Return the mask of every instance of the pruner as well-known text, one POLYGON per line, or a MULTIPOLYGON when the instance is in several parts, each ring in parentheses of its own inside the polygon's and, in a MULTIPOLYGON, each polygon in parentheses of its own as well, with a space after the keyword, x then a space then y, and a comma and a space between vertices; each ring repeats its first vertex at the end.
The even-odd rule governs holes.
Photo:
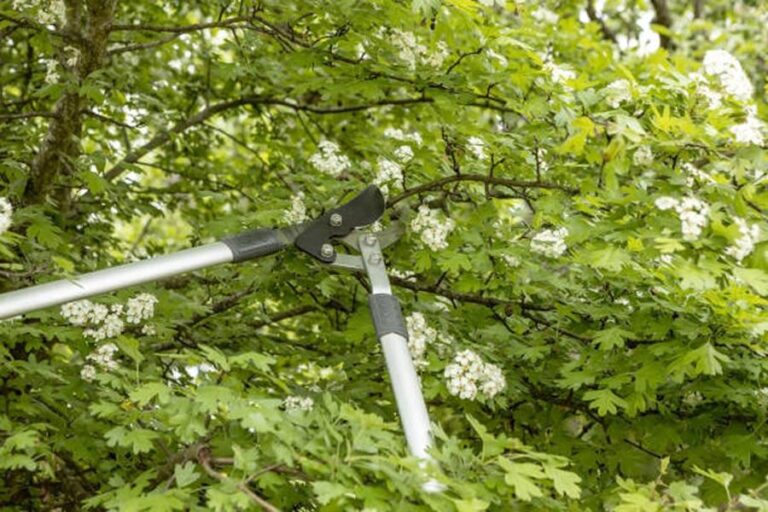
MULTIPOLYGON (((376 334, 381 343, 408 447, 412 454, 425 462, 429 460, 430 424, 418 377, 408 347, 408 335, 398 300, 392 293, 385 266, 382 250, 396 241, 403 229, 396 223, 387 229, 376 232, 365 228, 375 223, 385 212, 385 200, 377 187, 370 186, 351 200, 308 222, 276 229, 263 228, 247 231, 220 241, 170 254, 105 269, 75 277, 29 287, 0 295, 0 320, 37 310, 157 280, 223 263, 238 263, 270 255, 293 246, 325 265, 346 270, 365 272, 370 283, 369 305, 376 334), (338 251, 334 244, 339 244, 356 253, 338 251)), ((436 482, 427 482, 424 489, 440 490, 436 482)))

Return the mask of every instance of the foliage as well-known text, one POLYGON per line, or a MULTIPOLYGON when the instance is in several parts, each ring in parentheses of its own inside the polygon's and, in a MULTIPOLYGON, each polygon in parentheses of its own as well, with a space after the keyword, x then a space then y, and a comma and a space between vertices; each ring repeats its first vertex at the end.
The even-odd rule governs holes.
POLYGON ((164 2, 100 0, 0 0, 1 197, 0 272, 3 292, 204 243, 256 226, 282 225, 318 214, 374 182, 388 193, 386 224, 399 217, 410 229, 386 256, 409 322, 435 435, 435 467, 423 467, 406 452, 382 358, 369 321, 363 281, 322 267, 296 251, 241 265, 225 265, 93 299, 91 303, 42 310, 0 324, 0 501, 6 509, 185 510, 493 510, 768 510, 766 428, 768 264, 764 134, 768 13, 762 1, 506 1, 493 0, 164 2), (425 492, 425 477, 442 483, 442 493, 425 492), (473 379, 461 380, 464 359, 476 369, 473 379))

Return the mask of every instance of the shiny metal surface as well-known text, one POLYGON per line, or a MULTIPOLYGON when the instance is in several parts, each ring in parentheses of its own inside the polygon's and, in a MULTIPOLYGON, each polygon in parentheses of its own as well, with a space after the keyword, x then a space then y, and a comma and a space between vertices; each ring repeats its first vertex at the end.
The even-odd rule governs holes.
POLYGON ((158 280, 186 272, 201 269, 209 266, 232 261, 233 254, 226 244, 219 242, 185 250, 172 254, 110 268, 82 275, 72 279, 61 280, 11 292, 0 295, 0 319, 6 319, 25 313, 124 288, 130 286, 158 280))

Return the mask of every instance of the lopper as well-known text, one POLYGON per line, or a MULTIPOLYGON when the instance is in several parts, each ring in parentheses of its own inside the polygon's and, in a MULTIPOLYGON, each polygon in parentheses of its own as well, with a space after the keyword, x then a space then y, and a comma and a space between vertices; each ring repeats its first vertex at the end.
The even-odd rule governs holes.
MULTIPOLYGON (((370 282, 369 305, 375 330, 382 347, 408 447, 414 456, 425 461, 429 460, 428 450, 431 441, 429 419, 418 377, 407 344, 407 331, 398 300, 392 293, 381 250, 396 241, 401 233, 398 223, 383 231, 374 232, 365 229, 384 214, 385 200, 376 186, 370 186, 350 201, 309 222, 277 229, 255 229, 209 244, 162 256, 101 270, 76 277, 34 286, 0 295, 0 320, 49 307, 223 263, 237 263, 263 257, 294 246, 325 265, 345 270, 365 272, 370 282), (339 253, 334 246, 337 241, 358 254, 339 253)), ((425 489, 440 490, 435 482, 426 482, 425 489)))

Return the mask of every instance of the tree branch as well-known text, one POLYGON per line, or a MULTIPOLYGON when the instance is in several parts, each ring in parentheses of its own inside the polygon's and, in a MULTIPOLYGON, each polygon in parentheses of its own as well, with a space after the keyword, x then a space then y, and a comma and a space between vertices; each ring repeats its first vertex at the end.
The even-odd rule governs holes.
POLYGON ((45 112, 40 111, 36 112, 32 112, 9 114, 0 114, 0 121, 7 121, 19 119, 24 119, 41 117, 48 118, 55 118, 57 114, 54 112, 45 112))
POLYGON ((213 28, 229 27, 234 24, 242 22, 249 21, 250 18, 241 16, 229 18, 224 20, 194 24, 182 26, 168 26, 137 24, 112 24, 112 32, 121 31, 162 32, 180 34, 213 28))
POLYGON ((597 23, 599 25, 604 38, 614 43, 614 44, 618 44, 618 41, 616 35, 607 25, 605 21, 602 17, 597 14, 594 4, 594 0, 588 0, 587 2, 586 11, 590 20, 597 23))
POLYGON ((517 180, 496 177, 485 175, 461 174, 442 178, 407 190, 389 200, 387 206, 391 207, 400 202, 412 196, 433 190, 440 189, 444 186, 451 183, 464 181, 473 182, 504 186, 511 188, 533 188, 561 190, 570 194, 576 193, 576 190, 566 186, 549 182, 517 180))
MULTIPOLYGON (((667 30, 671 30, 673 20, 666 0, 651 0, 656 14, 654 21, 659 25, 664 26, 667 30)), ((662 33, 660 36, 660 46, 668 50, 674 48, 674 44, 668 34, 662 33)))
MULTIPOLYGON (((222 482, 231 480, 227 476, 215 470, 210 463, 211 459, 209 450, 206 448, 201 448, 197 455, 198 461, 206 473, 217 480, 222 482)), ((238 489, 245 494, 256 504, 263 510, 270 512, 280 512, 280 510, 263 498, 252 491, 248 485, 241 482, 234 483, 238 489)))
POLYGON ((396 286, 418 292, 424 292, 442 296, 449 299, 491 307, 498 306, 505 306, 518 307, 524 310, 547 311, 553 309, 548 306, 541 306, 518 301, 514 301, 492 297, 485 297, 477 295, 456 292, 440 287, 439 284, 435 285, 429 285, 411 281, 394 276, 390 276, 391 282, 396 286))

